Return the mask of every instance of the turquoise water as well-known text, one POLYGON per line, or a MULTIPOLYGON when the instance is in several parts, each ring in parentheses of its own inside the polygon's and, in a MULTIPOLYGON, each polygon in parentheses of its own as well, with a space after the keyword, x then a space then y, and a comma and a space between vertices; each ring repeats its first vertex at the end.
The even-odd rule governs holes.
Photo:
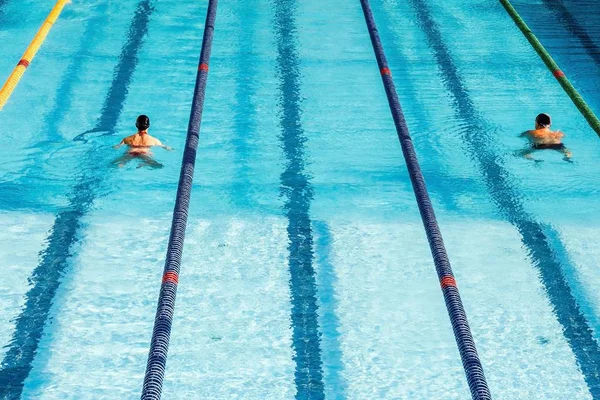
MULTIPOLYGON (((381 82, 359 2, 277 0, 248 2, 233 0, 219 3, 190 214, 164 389, 164 399, 368 399, 467 399, 469 392, 381 82), (298 298, 317 307, 308 320, 297 321, 298 298)), ((166 249, 199 54, 207 2, 141 0, 116 3, 75 1, 68 5, 0 116, 3 150, 0 165, 0 262, 4 277, 0 286, 0 399, 134 399, 140 395, 166 249), (132 163, 120 169, 108 164, 122 153, 109 147, 134 131, 135 117, 142 112, 151 116, 151 133, 176 150, 153 152, 164 168, 152 171, 132 163)), ((435 208, 492 394, 498 399, 600 399, 600 296, 596 290, 600 249, 594 240, 600 228, 597 204, 600 142, 497 1, 372 0, 372 7, 435 208), (571 165, 552 152, 537 153, 538 164, 513 156, 524 144, 517 134, 531 127, 538 112, 550 112, 574 155, 571 165)), ((521 1, 514 4, 596 112, 600 115, 599 81, 594 45, 600 45, 600 28, 593 3, 560 2, 573 16, 545 1, 521 1)), ((0 72, 9 74, 50 9, 36 1, 0 0, 0 72)))

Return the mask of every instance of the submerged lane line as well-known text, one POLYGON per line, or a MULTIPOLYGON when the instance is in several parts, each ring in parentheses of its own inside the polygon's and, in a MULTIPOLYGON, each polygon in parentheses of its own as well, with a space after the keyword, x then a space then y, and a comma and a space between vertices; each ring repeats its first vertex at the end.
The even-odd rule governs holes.
POLYGON ((370 5, 368 0, 360 0, 363 12, 388 102, 411 182, 418 207, 445 302, 448 314, 473 400, 491 400, 491 396, 471 332, 449 260, 431 201, 400 103, 392 76, 387 61, 370 5))
MULTIPOLYGON (((40 263, 34 270, 29 280, 31 288, 25 295, 25 306, 16 319, 16 327, 6 353, 0 365, 0 399, 15 400, 20 398, 25 380, 31 371, 34 358, 56 293, 73 254, 72 247, 81 240, 77 235, 82 225, 81 218, 86 215, 97 195, 97 191, 103 180, 103 176, 94 169, 79 168, 86 171, 91 171, 91 175, 84 174, 75 185, 67 207, 58 214, 48 236, 46 249, 40 253, 40 263)), ((129 29, 126 43, 121 52, 109 93, 127 93, 127 88, 137 63, 137 57, 148 30, 149 18, 153 10, 150 0, 144 0, 139 3, 129 29)), ((117 114, 111 111, 110 115, 119 115, 124 105, 125 95, 120 102, 113 103, 105 102, 103 113, 107 110, 118 110, 117 114)), ((95 167, 97 154, 95 147, 83 158, 95 167)), ((113 133, 117 121, 109 121, 107 125, 113 133)), ((106 98, 116 99, 110 96, 106 98)))
POLYGON ((19 62, 9 77, 0 91, 0 111, 3 108, 25 72, 27 68, 30 64, 56 21, 60 15, 63 9, 70 0, 58 0, 38 31, 19 62))
POLYGON ((578 39, 588 55, 595 63, 600 68, 600 48, 586 31, 584 27, 578 23, 576 19, 566 6, 562 0, 542 0, 548 9, 556 12, 558 20, 565 26, 566 30, 578 39))
POLYGON ((595 132, 600 136, 600 122, 589 106, 566 77, 565 75, 523 20, 508 0, 499 0, 510 16, 537 53, 544 62, 547 67, 560 84, 566 93, 571 99, 577 108, 584 117, 595 132))
POLYGON ((313 193, 309 175, 305 168, 305 145, 306 139, 301 119, 301 85, 300 58, 297 47, 298 38, 295 19, 297 6, 296 0, 274 0, 275 12, 274 25, 277 49, 277 72, 280 82, 281 99, 280 104, 281 145, 286 162, 286 166, 280 177, 281 192, 285 199, 283 208, 288 221, 287 231, 288 239, 290 282, 292 334, 292 344, 294 352, 295 370, 296 400, 317 400, 324 399, 324 390, 321 351, 320 332, 318 318, 317 291, 314 264, 314 241, 311 223, 310 210, 313 193))
POLYGON ((464 140, 469 149, 471 158, 477 163, 493 200, 507 219, 517 230, 521 236, 521 240, 529 255, 532 264, 539 272, 540 279, 545 289, 556 317, 563 329, 563 333, 580 367, 593 398, 600 399, 600 350, 587 321, 583 314, 563 272, 560 258, 552 247, 548 235, 558 238, 558 233, 550 232, 551 228, 542 226, 525 210, 518 192, 510 183, 509 173, 504 169, 501 158, 489 147, 493 139, 486 135, 487 129, 491 124, 481 118, 475 107, 457 67, 425 0, 408 0, 415 12, 418 22, 424 33, 442 74, 444 84, 452 97, 458 117, 466 123, 467 128, 464 140))
POLYGON ((1 18, 4 13, 4 6, 11 0, 0 0, 0 16, 1 18))

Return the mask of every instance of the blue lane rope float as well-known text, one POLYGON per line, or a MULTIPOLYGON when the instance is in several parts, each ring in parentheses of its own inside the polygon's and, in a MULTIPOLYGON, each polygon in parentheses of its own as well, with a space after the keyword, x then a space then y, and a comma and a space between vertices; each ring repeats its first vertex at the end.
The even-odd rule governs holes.
POLYGON ((192 185, 205 94, 218 0, 210 0, 208 6, 201 52, 187 135, 174 210, 170 236, 152 338, 142 392, 141 399, 146 400, 159 400, 161 396, 173 316, 187 221, 192 185))
POLYGON ((485 378, 484 373, 467 320, 466 316, 440 231, 428 193, 415 151, 401 107, 396 90, 368 0, 361 0, 361 4, 390 107, 398 136, 409 173, 415 195, 430 247, 446 305, 473 400, 488 400, 492 398, 485 378))

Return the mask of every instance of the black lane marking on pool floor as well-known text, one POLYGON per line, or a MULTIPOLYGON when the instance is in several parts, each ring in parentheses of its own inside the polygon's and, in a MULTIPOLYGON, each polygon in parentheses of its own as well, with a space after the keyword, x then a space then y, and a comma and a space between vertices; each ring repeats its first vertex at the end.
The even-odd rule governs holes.
MULTIPOLYGON (((69 206, 58 214, 47 241, 47 248, 40 253, 40 262, 29 279, 31 289, 26 293, 24 308, 16 318, 16 327, 6 353, 0 365, 0 399, 15 400, 20 398, 25 380, 29 375, 55 295, 72 257, 72 248, 81 238, 77 235, 82 225, 81 219, 88 211, 96 197, 97 190, 103 180, 103 171, 98 171, 89 176, 84 174, 73 188, 73 193, 69 201, 69 206)), ((99 126, 113 133, 124 105, 129 85, 138 60, 138 55, 148 31, 149 18, 153 10, 152 0, 143 0, 138 5, 129 29, 125 45, 122 49, 112 82, 102 110, 99 126)), ((94 151, 83 158, 85 162, 93 163, 94 151)))
MULTIPOLYGON (((429 8, 424 0, 409 0, 417 16, 417 20, 423 31, 440 69, 444 77, 443 81, 453 98, 458 117, 467 123, 468 128, 464 137, 471 154, 472 159, 478 164, 492 198, 506 218, 520 233, 522 242, 527 250, 533 266, 539 271, 541 280, 559 322, 563 328, 563 333, 575 356, 594 399, 600 399, 600 351, 597 343, 592 334, 592 330, 582 312, 563 272, 560 257, 555 252, 545 231, 552 229, 536 222, 534 217, 526 212, 516 189, 511 186, 509 174, 503 167, 501 158, 489 147, 493 140, 487 135, 489 124, 481 118, 469 96, 466 86, 436 23, 431 15, 429 8)), ((553 237, 558 238, 558 234, 554 232, 553 237)))
POLYGON ((300 63, 298 51, 295 18, 297 4, 295 0, 275 0, 275 19, 274 23, 277 51, 277 70, 281 95, 280 103, 281 145, 286 161, 286 166, 280 177, 282 194, 285 198, 284 211, 288 221, 287 227, 290 277, 292 336, 292 345, 294 350, 296 399, 324 399, 324 389, 318 317, 317 292, 314 264, 314 240, 311 224, 310 209, 313 193, 309 175, 305 169, 305 144, 306 140, 301 120, 300 63))
POLYGON ((564 26, 567 31, 578 39, 585 51, 598 67, 600 67, 600 48, 594 41, 583 26, 579 23, 575 17, 562 1, 563 0, 542 0, 542 1, 548 9, 554 12, 557 18, 564 26))

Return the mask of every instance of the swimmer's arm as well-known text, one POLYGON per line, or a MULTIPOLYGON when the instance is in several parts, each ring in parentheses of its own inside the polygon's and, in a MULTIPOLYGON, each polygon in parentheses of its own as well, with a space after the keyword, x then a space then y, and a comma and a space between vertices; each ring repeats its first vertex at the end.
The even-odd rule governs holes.
POLYGON ((116 145, 112 147, 116 149, 124 145, 131 145, 131 139, 133 135, 123 138, 122 141, 117 145, 116 145))
POLYGON ((174 149, 170 147, 165 145, 160 142, 160 140, 156 139, 155 138, 154 146, 162 147, 164 149, 168 151, 172 151, 174 149))
POLYGON ((125 138, 118 144, 113 146, 114 149, 118 149, 119 148, 125 144, 125 138))
POLYGON ((563 132, 559 131, 554 131, 556 132, 552 132, 551 137, 559 139, 564 137, 566 135, 563 132))

